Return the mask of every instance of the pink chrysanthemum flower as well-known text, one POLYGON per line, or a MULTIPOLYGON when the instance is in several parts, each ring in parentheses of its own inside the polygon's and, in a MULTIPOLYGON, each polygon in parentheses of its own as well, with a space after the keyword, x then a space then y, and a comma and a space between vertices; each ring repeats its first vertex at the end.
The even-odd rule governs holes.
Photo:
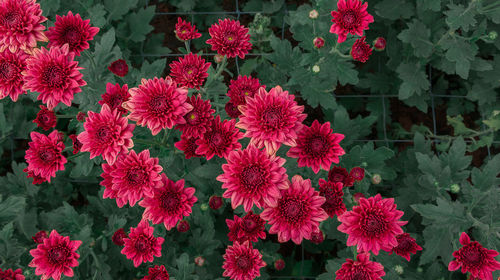
POLYGON ((174 146, 178 149, 184 152, 185 158, 188 159, 192 157, 200 157, 202 156, 196 153, 196 148, 197 150, 198 146, 195 142, 200 138, 188 137, 181 135, 181 140, 175 143, 174 146))
POLYGON ((94 36, 99 32, 99 28, 90 26, 90 19, 83 20, 79 14, 74 15, 70 10, 66 16, 62 16, 56 15, 56 21, 53 27, 50 27, 46 33, 49 40, 48 47, 56 46, 61 47, 65 44, 69 44, 69 51, 74 53, 78 57, 81 52, 89 48, 89 41, 93 40, 94 36))
POLYGON ((147 197, 138 204, 146 209, 143 214, 143 218, 150 220, 155 224, 159 224, 163 223, 167 230, 171 230, 181 220, 191 214, 193 205, 198 200, 194 195, 195 189, 191 187, 185 188, 184 185, 185 184, 184 179, 175 182, 167 178, 164 172, 161 176, 162 187, 153 190, 154 195, 151 197, 147 197))
POLYGON ((319 179, 320 193, 321 196, 325 197, 326 201, 321 207, 325 210, 329 217, 334 217, 335 215, 340 216, 347 210, 343 201, 343 196, 344 194, 342 189, 343 187, 342 183, 329 181, 325 181, 324 179, 319 179))
POLYGON ((411 237, 408 233, 404 233, 396 236, 397 241, 398 245, 393 248, 392 249, 389 254, 395 253, 396 254, 403 257, 408 261, 412 260, 411 259, 411 254, 416 254, 417 252, 422 250, 422 248, 417 244, 415 239, 411 237))
POLYGON ((260 88, 265 88, 266 86, 260 84, 258 79, 250 77, 240 75, 236 80, 231 80, 230 82, 229 89, 227 95, 232 103, 236 105, 242 105, 246 104, 246 97, 253 97, 257 93, 260 88))
POLYGON ((360 198, 359 202, 359 206, 354 206, 352 211, 348 211, 337 218, 342 223, 338 227, 339 231, 348 234, 347 246, 357 245, 357 250, 367 252, 371 251, 377 256, 380 249, 389 251, 394 247, 398 245, 396 235, 404 233, 401 227, 408 222, 399 220, 403 216, 404 212, 397 210, 393 198, 382 199, 381 195, 377 193, 376 197, 360 198))
POLYGON ((59 280, 62 274, 69 277, 73 277, 74 273, 72 268, 78 266, 78 260, 80 256, 76 251, 83 241, 75 240, 71 241, 69 237, 59 235, 56 230, 52 230, 49 237, 43 240, 43 243, 38 245, 36 249, 30 250, 30 254, 33 256, 33 260, 30 262, 29 267, 36 267, 35 274, 38 275, 42 275, 42 279, 48 279, 51 277, 55 280, 59 280))
POLYGON ((196 54, 190 53, 182 57, 180 57, 178 61, 173 61, 169 66, 171 70, 170 75, 179 86, 184 86, 188 88, 193 88, 200 89, 200 87, 208 76, 207 72, 210 66, 209 62, 205 63, 205 60, 201 57, 196 54))
MULTIPOLYGON (((118 197, 118 192, 114 189, 113 188, 113 176, 111 176, 111 173, 116 169, 115 165, 110 165, 106 163, 103 163, 102 166, 103 174, 102 172, 101 176, 103 179, 100 183, 101 186, 105 187, 105 189, 103 193, 103 199, 108 198, 112 199, 116 199, 116 202, 119 207, 123 207, 127 202, 127 199, 122 197, 118 197)), ((124 156, 120 154, 117 160, 122 161, 124 156)))
POLYGON ((279 85, 267 92, 264 88, 260 88, 253 98, 249 97, 246 98, 247 104, 238 106, 242 114, 236 126, 246 130, 244 137, 251 137, 250 143, 260 148, 265 146, 268 153, 272 154, 276 152, 282 143, 292 147, 296 145, 297 136, 303 125, 302 122, 307 116, 303 114, 304 106, 299 106, 294 99, 294 95, 288 94, 288 91, 283 91, 279 85))
POLYGON ((164 265, 158 266, 160 265, 155 265, 154 267, 150 267, 148 270, 148 275, 142 278, 141 280, 168 280, 171 278, 170 277, 164 265))
POLYGON ((253 242, 258 242, 258 239, 266 239, 265 226, 265 221, 258 215, 250 211, 242 218, 235 215, 234 220, 226 219, 226 223, 230 231, 228 235, 229 240, 233 242, 238 241, 236 242, 242 243, 246 241, 253 242))
POLYGON ((153 262, 154 257, 161 257, 161 246, 164 242, 164 238, 160 237, 154 237, 153 232, 154 232, 154 228, 150 226, 146 220, 142 220, 136 228, 130 228, 130 233, 128 237, 123 239, 124 243, 124 247, 121 251, 128 259, 132 260, 135 267, 138 267, 141 263, 146 262, 153 262))
POLYGON ((35 185, 43 183, 47 181, 45 178, 39 175, 35 175, 33 171, 29 171, 28 168, 23 169, 23 171, 27 174, 27 178, 33 178, 32 184, 35 185))
POLYGON ((274 234, 278 233, 278 242, 285 242, 291 239, 296 244, 300 244, 304 238, 310 240, 313 232, 319 231, 319 223, 327 219, 328 215, 320 206, 325 202, 325 198, 319 195, 319 193, 312 188, 310 179, 305 180, 300 176, 297 175, 293 177, 289 188, 281 191, 281 197, 278 201, 277 206, 273 207, 266 207, 260 216, 271 225, 269 233, 274 234))
POLYGON ((257 249, 253 249, 252 245, 247 241, 243 243, 234 242, 232 246, 228 246, 223 256, 225 260, 222 267, 224 269, 223 276, 228 277, 233 280, 251 280, 260 276, 260 269, 267 265, 262 259, 262 254, 257 249))
POLYGON ((76 154, 80 152, 82 145, 82 143, 77 139, 77 135, 73 134, 69 135, 69 137, 72 140, 73 154, 76 154))
POLYGON ((354 35, 363 36, 363 31, 369 29, 368 25, 374 21, 373 17, 367 12, 368 2, 363 3, 361 0, 339 0, 337 3, 337 11, 332 11, 331 14, 333 18, 332 20, 333 24, 330 29, 330 33, 334 33, 338 35, 338 43, 344 42, 348 33, 354 35))
POLYGON ((24 82, 22 72, 26 70, 26 60, 28 59, 29 55, 22 50, 18 49, 17 51, 13 53, 9 50, 5 50, 2 52, 0 52, 0 100, 8 96, 15 102, 17 101, 19 96, 27 93, 24 87, 24 82))
POLYGON ((328 175, 328 181, 334 182, 338 182, 342 183, 344 187, 348 187, 353 186, 355 180, 351 177, 346 169, 338 166, 334 166, 329 170, 328 175))
POLYGON ((210 100, 205 100, 201 99, 201 95, 192 96, 187 99, 188 104, 192 105, 193 109, 188 113, 184 116, 185 122, 184 124, 178 124, 175 128, 181 131, 183 136, 190 137, 198 138, 203 136, 211 126, 214 120, 214 116, 215 110, 211 108, 210 100))
POLYGON ((116 109, 123 115, 127 113, 126 109, 122 107, 123 103, 129 100, 130 96, 128 89, 128 85, 124 84, 121 88, 117 82, 114 86, 112 83, 107 83, 106 88, 106 92, 101 95, 101 99, 98 103, 101 105, 107 104, 111 110, 116 109))
POLYGON ((199 38, 201 37, 201 33, 199 33, 195 26, 179 17, 176 25, 175 26, 175 33, 177 38, 182 41, 186 41, 199 38))
POLYGON ((185 124, 184 115, 193 109, 192 105, 186 102, 188 92, 186 88, 178 88, 176 84, 168 75, 165 79, 161 78, 155 78, 151 80, 142 79, 142 83, 139 87, 130 89, 131 99, 124 103, 124 107, 130 111, 129 120, 136 121, 139 126, 146 126, 151 130, 153 135, 157 135, 161 130, 167 128, 171 129, 175 124, 185 124))
POLYGON ((129 154, 123 156, 123 157, 116 161, 110 173, 112 180, 112 190, 116 193, 117 203, 120 208, 123 207, 123 203, 128 203, 133 206, 141 199, 145 197, 153 197, 156 189, 162 187, 162 181, 160 173, 163 169, 159 164, 159 159, 150 157, 149 150, 144 150, 138 154, 132 149, 129 154))
POLYGON ((209 29, 209 34, 212 37, 205 42, 211 45, 213 50, 222 56, 226 55, 229 57, 235 57, 237 56, 243 59, 253 45, 249 42, 251 37, 248 33, 248 29, 241 25, 239 21, 225 18, 224 20, 219 19, 218 24, 213 24, 209 29))
POLYGON ((382 280, 381 277, 385 275, 384 268, 380 263, 374 262, 369 260, 371 254, 367 253, 359 253, 356 258, 356 262, 351 259, 346 259, 346 262, 342 265, 340 269, 336 271, 336 280, 352 280, 356 279, 363 280, 382 280))
POLYGON ((34 91, 39 92, 38 100, 41 100, 51 110, 61 102, 70 107, 75 94, 82 91, 81 87, 87 84, 82 78, 84 76, 78 71, 84 68, 78 67, 78 62, 74 60, 74 53, 69 52, 69 45, 66 44, 61 47, 53 47, 49 49, 42 48, 33 50, 33 55, 27 59, 27 70, 23 72, 24 76, 25 88, 34 91))
POLYGON ((260 208, 264 207, 268 205, 275 207, 277 205, 277 201, 281 196, 280 191, 288 188, 288 178, 284 167, 285 159, 274 155, 270 155, 255 147, 251 146, 246 149, 233 151, 227 156, 227 164, 221 165, 224 173, 218 176, 217 180, 223 183, 222 189, 226 189, 223 195, 224 198, 230 198, 233 209, 242 204, 246 212, 251 210, 254 205, 260 208))
POLYGON ((300 131, 296 140, 297 146, 291 147, 286 156, 293 158, 298 158, 298 166, 302 167, 306 166, 311 167, 314 173, 318 173, 320 169, 329 170, 332 162, 335 163, 339 163, 339 157, 345 154, 345 152, 339 144, 344 138, 344 134, 333 133, 329 121, 321 125, 317 120, 315 119, 310 128, 304 125, 300 131))
POLYGON ((48 136, 35 132, 31 132, 30 136, 32 140, 29 144, 29 148, 26 152, 25 158, 28 165, 27 169, 28 173, 32 171, 34 176, 39 176, 50 182, 51 177, 56 177, 56 171, 64 170, 64 164, 68 161, 62 154, 65 146, 58 131, 54 129, 48 136))
POLYGON ((365 41, 366 37, 362 37, 362 38, 356 40, 351 49, 350 53, 353 59, 361 62, 364 63, 367 61, 372 53, 372 48, 365 41))
POLYGON ((241 114, 241 113, 236 105, 235 106, 231 101, 227 102, 225 106, 225 110, 229 117, 235 119, 233 118, 238 118, 241 114))
POLYGON ((23 274, 21 269, 16 269, 14 272, 12 269, 2 270, 0 267, 0 279, 5 280, 25 280, 25 278, 23 274))
POLYGON ((225 120, 221 122, 219 114, 212 123, 210 128, 201 138, 196 141, 198 147, 195 152, 200 155, 204 156, 209 160, 216 155, 219 157, 223 158, 227 157, 230 152, 234 150, 239 149, 243 146, 237 141, 243 137, 243 133, 238 130, 235 126, 235 120, 225 120))
POLYGON ((39 106, 40 110, 37 114, 37 116, 34 121, 32 122, 37 124, 37 127, 39 127, 46 131, 50 129, 55 127, 57 122, 55 113, 53 111, 42 105, 39 106))
POLYGON ((121 59, 118 59, 110 64, 110 66, 108 66, 108 70, 112 72, 114 74, 118 76, 122 77, 126 76, 129 70, 128 66, 125 60, 121 59))
POLYGON ((104 104, 101 109, 100 113, 89 111, 88 116, 85 121, 84 126, 85 131, 81 132, 77 138, 82 144, 81 151, 84 152, 90 152, 90 159, 100 155, 110 164, 114 163, 119 153, 128 153, 128 150, 133 147, 132 134, 135 127, 133 124, 129 124, 127 118, 121 116, 121 114, 116 110, 111 110, 108 105, 104 104))
POLYGON ((470 237, 464 232, 460 236, 459 242, 463 247, 453 253, 453 255, 456 259, 450 262, 448 267, 449 271, 453 271, 458 270, 461 266, 461 272, 465 274, 465 273, 469 272, 472 277, 485 280, 492 280, 492 272, 495 271, 500 270, 500 262, 494 259, 499 254, 497 251, 484 248, 478 241, 471 241, 470 237))
POLYGON ((19 49, 25 50, 29 52, 31 49, 36 47, 38 41, 48 41, 43 31, 45 27, 42 23, 46 21, 46 17, 42 16, 42 11, 40 8, 40 4, 36 3, 36 0, 4 0, 0 2, 0 51, 7 49, 14 53, 19 49))

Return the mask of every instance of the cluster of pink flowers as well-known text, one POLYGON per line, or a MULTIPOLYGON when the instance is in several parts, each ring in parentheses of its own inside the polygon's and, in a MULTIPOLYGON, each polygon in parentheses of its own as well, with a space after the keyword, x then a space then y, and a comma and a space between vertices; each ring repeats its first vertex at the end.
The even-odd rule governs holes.
MULTIPOLYGON (((292 94, 278 86, 268 89, 256 79, 248 76, 239 76, 230 82, 225 109, 231 119, 223 120, 211 106, 210 99, 203 99, 200 93, 189 94, 189 89, 202 91, 211 66, 200 55, 189 53, 170 64, 170 75, 164 78, 143 79, 138 87, 108 83, 100 104, 100 112, 82 112, 76 118, 83 123, 84 132, 68 135, 73 144, 73 153, 88 152, 90 159, 101 156, 103 160, 100 186, 104 187, 103 198, 115 199, 118 207, 139 205, 144 208, 141 221, 127 232, 122 228, 113 233, 112 242, 123 247, 121 251, 136 267, 160 257, 164 238, 155 236, 153 224, 163 224, 167 230, 188 231, 190 227, 187 218, 197 200, 194 187, 186 187, 184 179, 173 181, 164 174, 158 158, 152 157, 148 149, 138 152, 134 151, 133 133, 136 125, 149 128, 153 137, 166 129, 177 129, 182 134, 175 147, 184 152, 185 158, 202 157, 209 160, 216 156, 227 161, 222 166, 223 173, 215 178, 222 183, 223 196, 211 196, 209 204, 212 209, 221 208, 224 198, 229 199, 234 210, 241 205, 246 214, 226 220, 231 243, 224 253, 223 276, 236 280, 249 280, 260 276, 260 269, 266 265, 260 252, 253 247, 255 242, 266 238, 265 225, 269 225, 268 234, 276 234, 279 242, 291 241, 299 245, 305 239, 317 244, 325 239, 319 223, 336 216, 340 224, 338 230, 348 235, 347 246, 357 246, 357 260, 348 259, 336 273, 338 279, 381 279, 385 274, 382 264, 370 260, 370 253, 378 255, 381 250, 399 255, 410 261, 410 256, 423 249, 402 228, 407 222, 400 220, 404 213, 397 209, 393 198, 355 196, 358 204, 348 211, 343 201, 344 189, 364 179, 365 170, 357 166, 349 170, 332 164, 338 164, 345 151, 340 145, 345 135, 335 133, 329 122, 321 123, 315 119, 310 125, 305 124, 307 116, 292 94), (316 174, 323 170, 328 171, 328 179, 319 179, 319 192, 314 188, 311 180, 294 174, 290 179, 284 166, 286 159, 276 155, 283 146, 288 146, 287 157, 296 158, 298 167, 308 167, 316 174), (244 148, 239 141, 247 137, 249 144, 244 148)), ((34 0, 5 0, 0 2, 0 71, 0 99, 8 96, 14 101, 28 90, 40 92, 38 99, 44 103, 34 122, 45 131, 57 125, 54 109, 60 102, 70 107, 74 96, 86 85, 75 57, 86 50, 99 29, 70 11, 66 16, 57 16, 55 24, 45 34, 40 7, 34 0), (47 48, 36 49, 37 41, 48 41, 47 48), (2 21, 8 12, 16 16, 2 21)), ((69 277, 74 275, 73 268, 78 265, 80 241, 73 241, 54 230, 48 235, 43 230, 34 236, 37 247, 29 252, 34 257, 30 265, 44 279, 60 279, 63 274, 69 277)), ((33 132, 25 158, 28 165, 25 171, 35 185, 52 179, 65 165, 63 134, 54 129, 49 135, 33 132)), ((227 58, 244 57, 252 47, 248 30, 236 20, 224 19, 208 28, 211 38, 205 42, 224 59, 220 62, 224 65, 227 58)), ((500 263, 493 259, 499 253, 484 248, 463 234, 459 240, 464 247, 453 254, 456 259, 449 264, 449 270, 461 269, 477 278, 491 279, 490 272, 500 268, 500 263)), ((332 11, 333 23, 330 32, 337 34, 341 44, 349 33, 361 36, 373 19, 367 12, 367 5, 358 0, 339 0, 337 11, 332 11)), ((195 26, 179 18, 176 27, 176 36, 183 42, 201 37, 195 26)), ((362 62, 368 60, 372 50, 362 37, 354 43, 351 52, 353 58, 362 62)), ((164 266, 150 267, 144 279, 170 279, 164 266)), ((124 60, 117 60, 107 68, 116 75, 122 77, 128 74, 128 66, 124 60)), ((0 270, 0 275, 18 280, 24 279, 20 270, 0 270)), ((284 260, 279 259, 274 263, 276 270, 284 269, 284 260)), ((376 48, 384 48, 385 40, 379 38, 375 43, 376 48)), ((319 49, 325 44, 324 40, 317 38, 314 44, 319 49)))

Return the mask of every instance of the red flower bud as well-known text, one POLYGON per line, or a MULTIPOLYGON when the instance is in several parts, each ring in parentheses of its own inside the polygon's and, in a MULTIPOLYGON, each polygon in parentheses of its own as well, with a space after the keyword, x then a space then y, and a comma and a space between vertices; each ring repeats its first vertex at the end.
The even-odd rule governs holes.
POLYGON ((285 263, 283 259, 279 259, 274 262, 274 266, 277 271, 280 271, 284 269, 285 265, 285 263))
POLYGON ((187 232, 190 228, 190 226, 188 221, 183 220, 181 221, 177 224, 177 231, 182 233, 187 232))
POLYGON ((378 37, 374 40, 373 45, 374 43, 374 48, 379 51, 383 51, 385 49, 386 45, 386 40, 382 37, 378 37))
POLYGON ((211 209, 215 210, 219 209, 223 205, 223 201, 221 197, 219 196, 214 196, 216 195, 212 196, 211 196, 209 200, 209 205, 211 209))
POLYGON ((113 235, 112 238, 112 242, 117 245, 119 246, 123 246, 125 244, 123 240, 123 239, 128 237, 123 228, 119 228, 113 235))
POLYGON ((128 74, 128 66, 125 60, 121 59, 119 59, 111 63, 111 64, 108 68, 111 72, 118 76, 123 77, 128 74))
POLYGON ((32 236, 33 241, 38 244, 44 243, 43 242, 43 240, 48 237, 47 232, 45 231, 41 231, 37 232, 34 236, 32 236))
POLYGON ((314 47, 319 49, 323 47, 325 43, 324 39, 321 37, 315 37, 313 41, 314 47))

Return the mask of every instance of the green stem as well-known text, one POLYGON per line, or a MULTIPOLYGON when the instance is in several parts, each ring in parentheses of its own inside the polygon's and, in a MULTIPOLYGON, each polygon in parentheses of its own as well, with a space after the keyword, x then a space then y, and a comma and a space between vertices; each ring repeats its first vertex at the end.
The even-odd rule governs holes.
POLYGON ((346 55, 342 53, 338 50, 339 43, 337 42, 334 48, 331 49, 330 53, 335 53, 341 57, 346 58, 351 58, 351 56, 350 55, 346 55))
POLYGON ((184 41, 185 46, 187 53, 187 54, 191 53, 190 46, 190 41, 184 41))
POLYGON ((56 115, 56 118, 63 119, 67 118, 69 119, 76 118, 76 115, 56 115))
POLYGON ((151 141, 143 139, 134 139, 133 141, 137 143, 149 145, 153 145, 158 146, 168 147, 169 146, 165 143, 163 143, 155 141, 151 141))

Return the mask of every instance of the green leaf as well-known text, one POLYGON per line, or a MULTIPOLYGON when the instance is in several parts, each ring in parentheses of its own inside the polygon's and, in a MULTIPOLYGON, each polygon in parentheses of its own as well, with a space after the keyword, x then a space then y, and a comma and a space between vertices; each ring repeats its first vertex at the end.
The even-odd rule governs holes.
POLYGON ((436 11, 436 12, 441 10, 441 0, 419 0, 423 9, 427 9, 429 10, 436 11))
POLYGON ((439 197, 435 200, 437 201, 437 205, 429 204, 415 204, 410 206, 422 216, 438 224, 455 227, 459 230, 465 228, 469 223, 465 216, 465 211, 464 206, 460 203, 456 201, 448 201, 439 197))
POLYGON ((423 91, 429 90, 430 85, 426 74, 419 64, 416 65, 411 63, 403 63, 399 65, 396 71, 403 82, 400 87, 399 92, 399 99, 407 99, 413 95, 421 95, 423 91))
POLYGON ((500 174, 500 154, 497 154, 483 166, 482 170, 477 168, 473 168, 471 175, 471 180, 475 187, 485 190, 492 188, 497 188, 498 185, 500 185, 500 178, 497 177, 498 174, 500 174))
POLYGON ((26 205, 26 201, 24 197, 15 196, 11 196, 6 199, 0 202, 0 224, 4 224, 5 223, 13 220, 22 212, 23 212, 26 205))
POLYGON ((147 8, 143 8, 138 11, 127 16, 129 26, 130 30, 130 34, 128 36, 129 39, 135 42, 140 42, 146 40, 146 35, 150 33, 154 29, 149 23, 152 19, 154 15, 155 11, 155 6, 148 6, 147 8))
POLYGON ((455 63, 455 71, 458 75, 464 79, 468 79, 469 71, 471 66, 471 62, 473 61, 478 49, 478 47, 474 44, 472 44, 468 41, 460 37, 456 36, 449 37, 448 35, 448 39, 442 41, 442 46, 444 50, 446 50, 445 56, 447 60, 455 63))
POLYGON ((302 54, 298 47, 292 48, 291 43, 287 40, 281 40, 275 37, 271 38, 271 46, 274 52, 267 56, 268 59, 279 67, 279 69, 285 73, 291 73, 298 66, 298 62, 301 60, 302 54))
POLYGON ((118 20, 122 18, 128 11, 136 7, 138 0, 104 0, 104 5, 106 9, 109 13, 108 17, 112 20, 118 20))
POLYGON ((188 254, 187 253, 183 253, 180 257, 176 259, 177 270, 176 268, 174 271, 173 276, 174 276, 176 280, 183 280, 198 279, 198 276, 192 275, 194 271, 194 263, 190 263, 190 259, 188 254))
POLYGON ((106 12, 105 7, 101 4, 97 4, 95 5, 94 5, 88 9, 88 14, 90 18, 91 22, 92 25, 98 27, 104 27, 107 22, 106 17, 105 18, 106 12))
POLYGON ((148 61, 144 61, 144 63, 143 63, 140 71, 140 75, 138 75, 138 81, 137 81, 139 84, 141 79, 151 79, 155 77, 162 76, 164 70, 166 65, 166 58, 162 58, 164 59, 159 59, 154 61, 153 63, 149 63, 148 61))
POLYGON ((452 239, 449 232, 448 228, 444 227, 432 226, 424 228, 423 234, 425 242, 423 245, 423 251, 420 258, 420 265, 424 265, 432 262, 439 256, 445 259, 442 261, 447 264, 449 263, 448 259, 451 259, 451 255, 453 251, 452 244, 452 239))
POLYGON ((468 32, 470 27, 475 26, 477 22, 474 18, 476 14, 476 11, 474 7, 473 1, 472 0, 467 8, 462 5, 450 4, 447 6, 450 10, 443 12, 447 17, 446 22, 451 29, 454 30, 461 28, 463 31, 468 32))
POLYGON ((415 9, 412 4, 406 1, 402 0, 398 1, 390 0, 383 0, 375 5, 376 13, 378 16, 391 20, 395 20, 401 18, 410 18, 413 14, 415 9))
POLYGON ((424 23, 416 19, 414 19, 412 23, 408 23, 408 29, 403 30, 397 37, 402 41, 411 44, 414 49, 415 55, 419 57, 428 57, 432 54, 433 50, 433 45, 430 41, 430 35, 431 33, 424 23))

